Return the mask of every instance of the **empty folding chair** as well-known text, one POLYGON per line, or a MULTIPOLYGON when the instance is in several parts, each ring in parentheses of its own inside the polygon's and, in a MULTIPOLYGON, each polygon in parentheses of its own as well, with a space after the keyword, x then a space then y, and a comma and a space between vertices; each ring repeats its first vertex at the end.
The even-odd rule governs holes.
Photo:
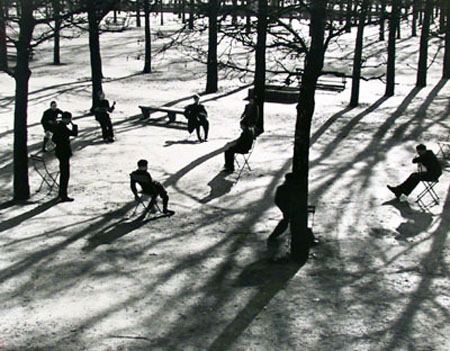
POLYGON ((48 168, 44 157, 37 154, 31 154, 29 157, 32 163, 35 170, 41 178, 42 180, 37 192, 41 192, 40 191, 45 183, 48 186, 49 190, 48 194, 50 194, 55 186, 59 187, 57 180, 59 174, 59 170, 52 173, 48 168))

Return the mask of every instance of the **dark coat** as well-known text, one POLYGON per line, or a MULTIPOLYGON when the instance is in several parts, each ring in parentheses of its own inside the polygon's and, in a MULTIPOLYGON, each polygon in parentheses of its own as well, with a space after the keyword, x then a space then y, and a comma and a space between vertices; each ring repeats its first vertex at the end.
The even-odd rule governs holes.
POLYGON ((142 170, 137 170, 133 171, 130 175, 130 186, 132 191, 134 195, 137 195, 138 193, 136 186, 136 184, 139 184, 143 192, 146 194, 152 195, 155 194, 155 186, 151 176, 149 172, 142 170))
POLYGON ((62 115, 63 112, 59 109, 53 110, 50 108, 45 111, 44 112, 41 121, 41 123, 45 131, 52 131, 55 126, 56 126, 57 120, 58 115, 62 115))
POLYGON ((254 103, 250 103, 245 106, 245 109, 241 117, 241 120, 246 122, 248 126, 255 126, 259 117, 259 106, 254 103))
POLYGON ((275 203, 280 209, 284 214, 289 214, 291 210, 291 198, 293 190, 293 181, 288 179, 286 179, 283 184, 277 187, 275 195, 275 199, 274 201, 275 203))
POLYGON ((242 132, 238 139, 236 139, 233 143, 233 148, 234 152, 239 153, 245 153, 249 152, 252 147, 254 139, 254 134, 253 129, 249 128, 245 128, 242 132))
POLYGON ((412 163, 419 163, 423 165, 431 176, 436 178, 436 179, 440 177, 442 173, 442 168, 435 154, 430 150, 426 150, 424 154, 413 159, 412 163))
POLYGON ((94 110, 95 115, 95 119, 98 121, 109 118, 109 112, 111 112, 114 110, 114 106, 110 106, 109 102, 106 98, 102 100, 98 100, 96 103, 94 110))
POLYGON ((78 126, 74 124, 72 125, 72 129, 70 129, 62 122, 58 122, 54 128, 53 133, 52 141, 56 144, 55 149, 55 154, 57 158, 61 159, 66 158, 70 158, 72 155, 70 140, 70 136, 78 136, 78 126))

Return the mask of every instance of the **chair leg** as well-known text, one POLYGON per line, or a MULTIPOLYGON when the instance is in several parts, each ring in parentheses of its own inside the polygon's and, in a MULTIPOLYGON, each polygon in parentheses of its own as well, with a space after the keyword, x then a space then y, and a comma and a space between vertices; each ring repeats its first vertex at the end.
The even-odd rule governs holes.
POLYGON ((434 186, 438 183, 436 182, 423 181, 424 188, 418 195, 416 199, 416 203, 421 207, 426 209, 434 206, 438 204, 439 204, 439 199, 440 199, 436 192, 435 193, 434 186), (427 202, 425 198, 428 194, 431 199, 427 202))

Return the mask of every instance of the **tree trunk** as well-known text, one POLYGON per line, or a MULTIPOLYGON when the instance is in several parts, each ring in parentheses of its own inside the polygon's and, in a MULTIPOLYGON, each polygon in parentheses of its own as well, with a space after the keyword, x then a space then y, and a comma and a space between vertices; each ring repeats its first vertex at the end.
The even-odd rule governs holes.
POLYGON ((136 25, 137 27, 141 27, 141 22, 140 11, 141 7, 140 0, 136 0, 136 25))
POLYGON ((347 33, 351 32, 352 22, 352 0, 347 0, 346 17, 346 24, 345 28, 347 33))
POLYGON ((189 5, 189 12, 188 29, 192 30, 193 28, 194 30, 194 14, 195 10, 194 5, 194 0, 190 0, 189 5))
POLYGON ((425 87, 427 80, 427 70, 428 48, 428 42, 430 34, 430 24, 433 7, 433 0, 426 0, 424 14, 421 36, 420 41, 419 57, 418 68, 417 74, 416 87, 425 87))
POLYGON ((416 37, 417 35, 417 26, 418 12, 418 8, 419 0, 413 0, 412 21, 411 28, 412 26, 412 31, 411 33, 412 37, 416 37))
POLYGON ((447 7, 444 10, 446 14, 446 19, 445 40, 445 50, 444 54, 443 73, 443 78, 447 78, 446 79, 450 78, 450 4, 447 3, 445 6, 447 7))
POLYGON ((315 93, 318 79, 323 68, 325 49, 324 43, 327 0, 316 0, 311 3, 311 46, 305 58, 305 66, 300 89, 299 100, 297 107, 297 117, 295 131, 293 166, 293 171, 295 180, 292 201, 293 207, 290 219, 291 233, 292 237, 291 244, 291 258, 297 261, 306 261, 309 253, 308 230, 308 201, 309 153, 311 124, 315 106, 315 93))
POLYGON ((4 0, 0 0, 0 71, 9 69, 8 68, 7 48, 6 33, 6 29, 5 2, 4 0))
POLYGON ((95 8, 92 1, 90 1, 88 11, 89 33, 89 38, 90 58, 91 68, 92 90, 92 105, 91 112, 95 106, 98 99, 98 94, 102 89, 102 65, 100 49, 99 26, 99 22, 97 18, 95 8))
POLYGON ((379 41, 384 41, 385 39, 385 30, 386 12, 386 0, 381 0, 380 7, 380 24, 379 37, 379 41))
POLYGON ((14 151, 13 155, 14 163, 14 182, 13 186, 14 190, 14 199, 20 201, 29 199, 30 193, 28 174, 28 160, 27 137, 27 112, 28 102, 29 80, 31 73, 29 66, 29 61, 32 36, 35 24, 33 16, 33 6, 31 0, 21 1, 21 17, 19 23, 20 32, 17 44, 17 61, 14 76, 16 84, 15 99, 14 126, 14 151))
POLYGON ((392 5, 390 17, 389 22, 389 28, 388 49, 387 70, 386 83, 386 87, 385 96, 393 96, 395 91, 395 69, 396 47, 396 31, 398 27, 399 15, 399 5, 398 0, 392 0, 392 5))
POLYGON ((255 102, 258 106, 259 112, 259 118, 257 119, 256 132, 258 135, 264 132, 264 113, 265 91, 266 69, 266 50, 267 28, 267 0, 258 0, 258 11, 257 34, 257 42, 255 54, 255 76, 254 80, 255 102))
POLYGON ((207 72, 206 93, 213 93, 218 91, 218 79, 217 56, 217 27, 218 5, 218 0, 209 0, 209 9, 208 14, 209 22, 208 45, 207 72))
POLYGON ((164 5, 163 0, 160 0, 160 25, 163 26, 164 24, 164 5))
POLYGON ((144 61, 145 61, 143 73, 151 73, 151 37, 150 16, 150 5, 149 0, 144 0, 144 6, 145 28, 145 56, 144 61))
POLYGON ((60 35, 61 19, 59 18, 61 10, 61 7, 60 0, 53 0, 52 2, 53 12, 53 16, 55 20, 54 26, 55 24, 54 33, 54 47, 53 64, 58 65, 61 63, 60 58, 60 35))
POLYGON ((251 30, 251 0, 246 0, 246 33, 249 34, 250 34, 251 30))
POLYGON ((364 0, 361 4, 361 8, 358 25, 353 64, 352 87, 350 105, 351 107, 355 107, 359 104, 359 100, 360 80, 361 76, 362 56, 363 46, 363 39, 366 17, 369 4, 369 0, 364 0))

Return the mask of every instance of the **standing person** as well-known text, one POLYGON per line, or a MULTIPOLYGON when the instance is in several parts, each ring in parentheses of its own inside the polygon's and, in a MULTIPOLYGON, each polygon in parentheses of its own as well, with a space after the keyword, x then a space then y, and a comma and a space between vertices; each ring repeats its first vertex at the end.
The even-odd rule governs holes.
POLYGON ((116 102, 113 102, 112 106, 110 106, 109 101, 105 97, 104 92, 99 92, 99 98, 94 108, 95 118, 101 125, 103 141, 108 142, 114 142, 114 135, 113 128, 109 113, 114 111, 115 106, 116 102))
POLYGON ((230 143, 230 144, 224 153, 225 161, 224 170, 227 172, 234 172, 234 156, 236 153, 245 154, 249 152, 252 147, 254 139, 254 134, 253 129, 248 127, 247 121, 241 120, 240 125, 242 130, 241 134, 239 138, 230 143))
POLYGON ((137 162, 138 169, 134 171, 130 174, 130 187, 135 197, 135 201, 142 201, 138 195, 138 191, 136 185, 137 183, 141 188, 143 193, 147 195, 152 196, 152 200, 148 206, 148 210, 152 210, 157 201, 157 197, 160 196, 163 202, 163 213, 170 216, 176 213, 168 208, 169 197, 165 189, 162 184, 158 182, 153 180, 148 170, 148 160, 142 159, 137 162))
POLYGON ((208 137, 209 127, 209 122, 207 119, 207 112, 204 106, 199 103, 200 97, 198 94, 195 94, 193 98, 195 102, 189 105, 185 108, 184 116, 188 119, 188 132, 192 133, 195 128, 199 142, 205 141, 206 143, 208 137), (203 127, 204 131, 204 139, 201 138, 200 133, 200 127, 203 127))
POLYGON ((43 126, 45 134, 42 149, 43 153, 44 152, 48 151, 46 149, 47 143, 51 140, 52 136, 53 128, 56 126, 57 122, 57 117, 61 115, 62 115, 63 112, 59 109, 57 108, 57 104, 54 100, 50 104, 50 108, 45 111, 44 112, 41 121, 42 126, 43 126))
POLYGON ((407 196, 413 191, 420 181, 437 181, 442 173, 442 168, 435 154, 431 150, 427 150, 426 146, 422 144, 416 145, 416 149, 418 156, 413 159, 412 162, 423 166, 427 169, 426 170, 412 173, 404 182, 399 185, 394 187, 387 184, 388 189, 395 195, 398 200, 401 196, 403 194, 407 196))
POLYGON ((70 112, 63 112, 61 121, 57 123, 54 129, 52 140, 56 145, 55 148, 55 154, 59 161, 60 165, 60 173, 59 196, 61 202, 75 201, 73 198, 68 197, 68 186, 70 175, 70 158, 73 154, 72 153, 70 141, 70 136, 78 136, 78 126, 72 123, 72 116, 70 112), (68 129, 69 124, 72 128, 68 129))
MULTIPOLYGON (((271 234, 268 238, 269 241, 274 241, 285 232, 288 227, 290 220, 292 205, 292 197, 294 194, 294 173, 287 173, 285 176, 285 181, 281 185, 277 187, 274 201, 275 203, 282 213, 283 217, 279 222, 271 234)), ((314 236, 311 229, 308 227, 308 238, 311 246, 318 244, 318 240, 314 236)))
POLYGON ((259 107, 255 102, 255 97, 250 97, 248 103, 245 107, 244 111, 241 116, 241 120, 246 121, 251 128, 255 129, 257 122, 259 118, 259 107))

